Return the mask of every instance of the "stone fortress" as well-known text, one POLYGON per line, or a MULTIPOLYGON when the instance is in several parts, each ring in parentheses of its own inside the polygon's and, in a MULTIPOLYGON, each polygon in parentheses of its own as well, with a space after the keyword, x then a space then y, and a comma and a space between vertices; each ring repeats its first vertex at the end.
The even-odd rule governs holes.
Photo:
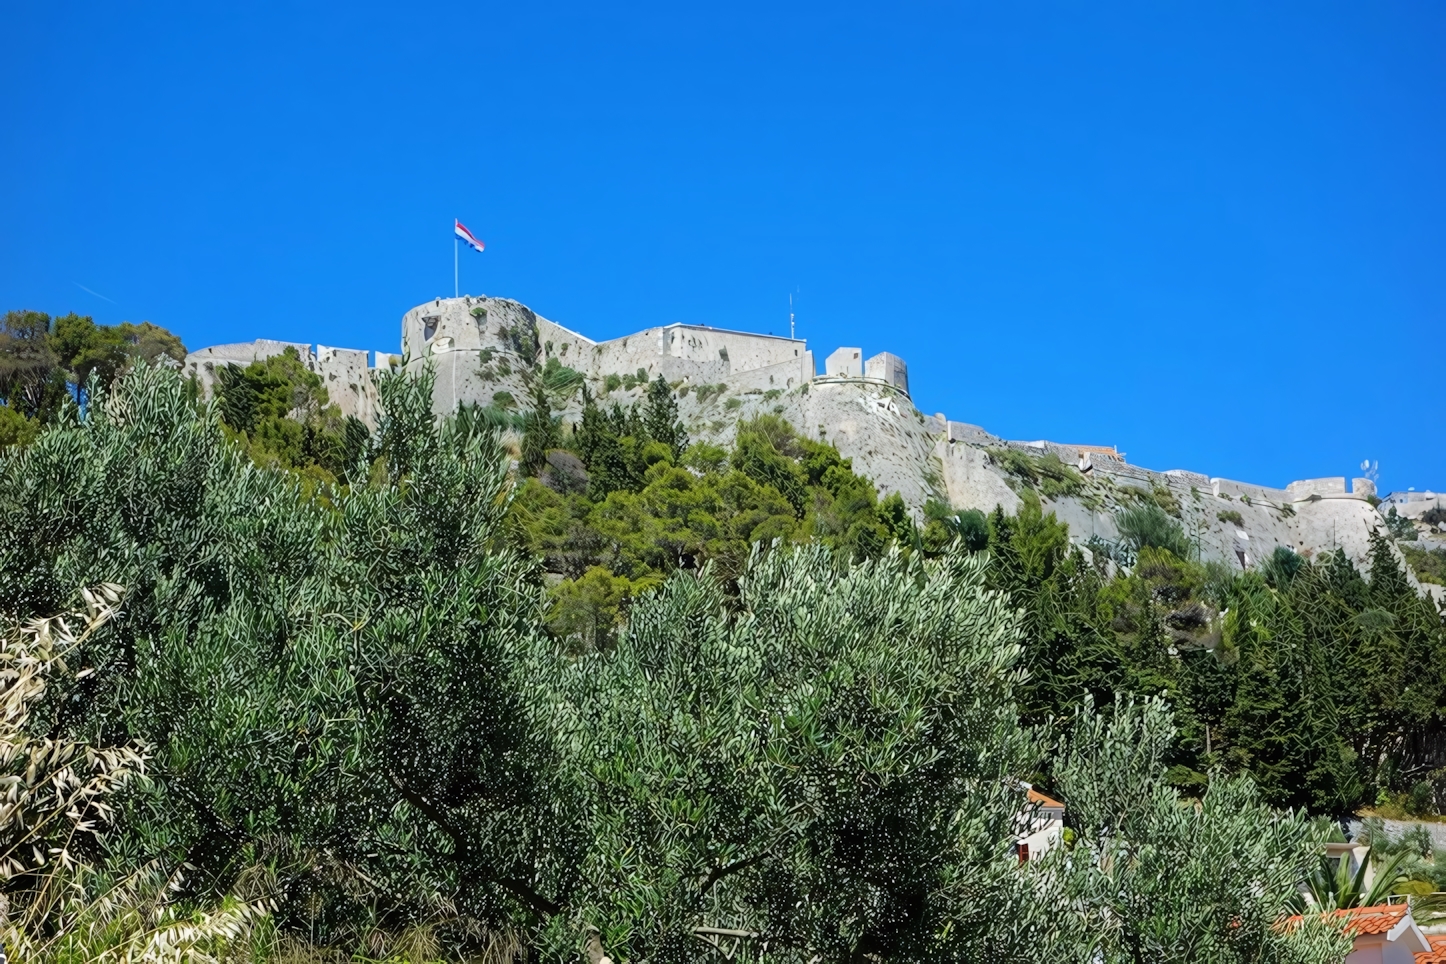
MULTIPOLYGON (((1113 510, 1136 502, 1135 493, 1157 493, 1178 503, 1180 518, 1205 559, 1254 563, 1282 544, 1306 555, 1342 548, 1360 566, 1367 561, 1369 531, 1382 523, 1371 480, 1335 478, 1300 480, 1278 489, 1177 469, 1160 472, 1133 466, 1111 446, 1000 439, 975 425, 919 412, 912 403, 906 362, 887 351, 866 358, 861 348, 842 347, 828 355, 821 375, 805 340, 679 323, 660 326, 598 343, 509 299, 469 296, 425 302, 403 315, 401 355, 263 340, 201 349, 189 355, 184 366, 210 392, 218 365, 245 364, 295 348, 306 365, 319 375, 342 411, 373 425, 378 405, 370 374, 377 367, 435 371, 434 409, 440 416, 465 403, 522 408, 528 404, 525 374, 554 363, 581 373, 601 403, 629 405, 643 396, 647 382, 660 374, 676 387, 682 417, 693 439, 729 447, 739 422, 766 412, 779 415, 810 436, 829 441, 885 494, 897 491, 917 517, 931 498, 962 508, 1017 510, 1024 487, 1001 464, 1001 451, 1054 456, 1083 473, 1083 492, 1043 501, 1068 526, 1076 543, 1117 539, 1113 510)), ((579 392, 560 403, 563 423, 574 423, 581 413, 579 392)))

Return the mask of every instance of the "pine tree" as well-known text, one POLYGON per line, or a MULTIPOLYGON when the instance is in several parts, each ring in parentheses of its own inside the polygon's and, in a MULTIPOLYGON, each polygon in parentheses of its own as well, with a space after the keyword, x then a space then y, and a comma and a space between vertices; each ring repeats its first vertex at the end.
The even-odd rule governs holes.
POLYGON ((673 453, 674 462, 678 461, 688 444, 688 436, 680 421, 677 403, 672 390, 663 375, 659 374, 648 388, 644 420, 645 431, 652 440, 667 445, 673 453))
POLYGON ((603 442, 603 436, 610 433, 607 417, 597 406, 595 400, 585 383, 582 388, 583 400, 583 409, 580 423, 575 433, 578 453, 585 464, 591 467, 603 442))
POLYGON ((558 446, 558 428, 552 417, 550 401, 540 378, 534 378, 531 383, 533 407, 527 416, 521 448, 521 465, 525 475, 536 476, 546 463, 547 451, 558 446))

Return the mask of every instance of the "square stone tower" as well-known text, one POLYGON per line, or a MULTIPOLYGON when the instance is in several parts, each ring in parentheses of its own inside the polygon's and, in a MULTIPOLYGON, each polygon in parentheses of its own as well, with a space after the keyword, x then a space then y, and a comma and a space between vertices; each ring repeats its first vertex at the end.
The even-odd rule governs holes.
POLYGON ((828 356, 825 362, 825 372, 826 376, 851 377, 862 377, 864 373, 862 359, 862 352, 860 348, 852 347, 841 347, 828 356))
POLYGON ((891 353, 883 352, 868 359, 865 366, 865 376, 871 379, 878 379, 908 394, 907 366, 903 359, 891 353))

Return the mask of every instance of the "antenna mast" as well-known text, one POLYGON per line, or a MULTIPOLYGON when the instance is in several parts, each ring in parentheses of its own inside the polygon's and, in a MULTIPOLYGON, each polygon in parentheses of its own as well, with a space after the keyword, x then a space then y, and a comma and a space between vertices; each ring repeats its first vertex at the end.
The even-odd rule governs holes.
POLYGON ((789 302, 790 310, 789 314, 790 330, 790 340, 795 339, 795 323, 794 325, 795 314, 793 309, 794 301, 794 293, 789 293, 789 302))

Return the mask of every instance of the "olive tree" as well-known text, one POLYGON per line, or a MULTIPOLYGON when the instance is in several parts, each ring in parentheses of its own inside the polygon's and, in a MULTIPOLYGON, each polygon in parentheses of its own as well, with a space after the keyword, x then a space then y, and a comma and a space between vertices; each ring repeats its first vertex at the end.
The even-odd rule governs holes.
POLYGON ((1200 800, 1181 800, 1165 778, 1165 762, 1175 736, 1171 713, 1161 699, 1118 704, 1113 714, 1100 713, 1088 702, 1055 763, 1058 790, 1067 802, 1074 845, 1055 850, 1042 861, 1038 871, 1059 880, 1071 912, 1062 923, 1074 936, 1064 941, 1075 958, 1113 964, 1192 961, 1333 964, 1350 952, 1350 941, 1338 929, 1314 918, 1294 927, 1283 927, 1300 884, 1317 861, 1320 847, 1305 812, 1278 811, 1261 802, 1250 777, 1214 775, 1200 800))
POLYGON ((616 959, 681 960, 696 958, 723 931, 755 934, 750 949, 781 960, 934 959, 955 955, 1030 959, 1032 915, 1001 913, 1027 896, 1009 846, 1024 793, 1014 777, 1033 760, 1030 739, 1016 722, 1017 620, 1004 597, 982 587, 986 558, 957 552, 930 564, 893 555, 847 568, 818 545, 787 552, 756 549, 734 595, 712 573, 674 576, 656 596, 633 608, 629 627, 613 650, 552 665, 557 756, 572 767, 590 829, 573 916, 600 934, 600 946, 616 959))
POLYGON ((1179 807, 1162 780, 1159 712, 1080 729, 1057 771, 1082 835, 1075 848, 1021 869, 1009 853, 1024 795, 1016 777, 1033 769, 1043 741, 1017 724, 1019 614, 984 582, 988 559, 956 548, 931 561, 894 555, 853 565, 820 546, 758 548, 734 582, 709 571, 677 574, 633 611, 614 647, 576 657, 545 632, 546 596, 537 565, 515 547, 505 521, 511 491, 506 458, 495 437, 469 421, 432 415, 430 378, 384 376, 378 386, 384 415, 349 486, 309 492, 290 475, 254 466, 225 436, 214 407, 194 405, 176 375, 139 365, 17 452, 0 453, 0 606, 21 619, 62 611, 75 586, 124 585, 125 610, 80 653, 91 673, 54 680, 34 716, 72 742, 144 748, 149 781, 130 788, 107 835, 78 842, 99 864, 175 868, 194 897, 223 897, 249 865, 272 870, 278 925, 340 947, 426 923, 459 952, 505 937, 544 958, 666 962, 717 958, 717 945, 786 960, 1124 960, 1147 950, 1165 959, 1288 960, 1268 926, 1307 848, 1296 819, 1260 807, 1244 784, 1224 784, 1195 809, 1179 807))

